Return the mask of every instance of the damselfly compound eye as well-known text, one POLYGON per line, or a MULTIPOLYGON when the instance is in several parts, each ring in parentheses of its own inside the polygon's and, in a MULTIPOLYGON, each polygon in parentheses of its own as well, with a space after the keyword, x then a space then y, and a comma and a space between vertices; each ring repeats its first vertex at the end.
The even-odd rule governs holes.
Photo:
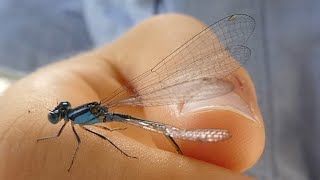
POLYGON ((48 119, 52 124, 56 124, 61 120, 60 116, 60 112, 59 111, 55 111, 53 112, 49 112, 48 115, 48 119))

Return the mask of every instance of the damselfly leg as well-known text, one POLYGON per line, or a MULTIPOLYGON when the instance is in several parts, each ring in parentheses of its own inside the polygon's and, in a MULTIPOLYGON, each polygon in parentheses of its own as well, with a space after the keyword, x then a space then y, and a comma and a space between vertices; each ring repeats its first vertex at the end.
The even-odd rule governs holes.
POLYGON ((72 167, 77 153, 81 143, 81 140, 74 127, 74 123, 71 123, 72 129, 76 138, 77 142, 77 146, 72 157, 72 160, 70 166, 68 170, 70 173, 70 171, 72 167))
POLYGON ((68 121, 65 121, 63 125, 61 127, 58 133, 57 134, 57 135, 46 137, 38 139, 37 138, 37 142, 44 140, 53 139, 59 137, 64 129, 68 121))
POLYGON ((137 157, 128 155, 128 154, 123 151, 116 145, 110 140, 106 137, 101 134, 100 134, 89 129, 83 126, 79 126, 81 127, 85 130, 101 138, 102 139, 107 141, 117 149, 123 154, 128 157, 130 158, 134 158, 137 159, 137 157))
POLYGON ((179 146, 172 137, 165 135, 165 136, 169 141, 174 148, 175 148, 176 152, 182 155, 183 154, 179 146))

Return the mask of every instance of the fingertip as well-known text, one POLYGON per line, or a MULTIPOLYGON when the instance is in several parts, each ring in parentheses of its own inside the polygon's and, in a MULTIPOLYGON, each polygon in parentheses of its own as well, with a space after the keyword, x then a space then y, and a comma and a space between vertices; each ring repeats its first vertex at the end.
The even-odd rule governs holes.
MULTIPOLYGON (((183 155, 221 166, 234 171, 241 172, 253 166, 261 155, 264 147, 264 129, 263 127, 241 115, 231 111, 225 110, 208 110, 190 113, 181 117, 177 120, 169 121, 166 123, 185 129, 224 129, 231 133, 231 137, 230 138, 220 142, 200 142, 184 140, 176 140, 183 153, 183 155)), ((175 150, 165 138, 158 135, 153 135, 154 141, 158 148, 174 152, 175 150)))
MULTIPOLYGON (((145 112, 147 118, 155 120, 181 128, 186 129, 224 129, 231 133, 231 138, 221 142, 213 143, 208 143, 176 140, 184 155, 208 162, 236 171, 241 172, 253 166, 260 157, 264 149, 265 141, 265 131, 262 118, 256 99, 254 87, 252 82, 246 71, 240 70, 240 72, 235 73, 234 76, 241 80, 243 86, 235 85, 234 91, 223 96, 205 100, 185 104, 181 107, 176 105, 167 107, 146 109, 145 112)), ((154 135, 154 141, 159 148, 174 152, 174 150, 167 141, 159 136, 154 135)))

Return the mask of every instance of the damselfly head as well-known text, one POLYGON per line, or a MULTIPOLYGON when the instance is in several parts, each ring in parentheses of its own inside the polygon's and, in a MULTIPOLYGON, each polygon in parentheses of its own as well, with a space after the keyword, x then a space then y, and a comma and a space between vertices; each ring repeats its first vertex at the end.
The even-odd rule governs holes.
POLYGON ((52 124, 56 124, 61 120, 64 118, 67 113, 67 112, 71 107, 71 103, 67 101, 62 101, 64 102, 60 102, 53 110, 48 113, 48 119, 52 124))

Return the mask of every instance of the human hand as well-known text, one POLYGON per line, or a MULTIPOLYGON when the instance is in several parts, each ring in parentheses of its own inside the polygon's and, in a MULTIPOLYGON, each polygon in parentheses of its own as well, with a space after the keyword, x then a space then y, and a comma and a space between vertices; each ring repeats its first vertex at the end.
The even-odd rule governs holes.
MULTIPOLYGON (((263 150, 265 134, 262 120, 257 103, 254 87, 250 77, 244 69, 240 69, 233 75, 242 81, 243 88, 236 86, 235 92, 253 109, 254 115, 259 123, 254 122, 237 112, 226 109, 216 109, 211 107, 213 102, 209 100, 192 104, 191 109, 180 117, 183 121, 176 120, 171 110, 177 107, 170 106, 149 108, 132 108, 120 109, 125 113, 151 120, 162 122, 187 129, 214 128, 228 129, 232 134, 232 138, 226 141, 217 143, 201 143, 186 141, 177 141, 185 156, 168 152, 173 150, 167 140, 160 135, 153 134, 131 126, 126 131, 106 132, 106 136, 125 152, 139 158, 132 159, 125 157, 109 144, 84 131, 77 129, 82 141, 77 157, 70 173, 67 170, 76 145, 76 141, 69 126, 58 139, 35 143, 36 140, 45 136, 56 134, 61 124, 54 126, 46 120, 47 111, 44 107, 52 109, 56 104, 56 97, 59 101, 67 100, 75 106, 104 98, 112 93, 115 89, 128 80, 151 68, 161 59, 170 53, 195 34, 203 29, 203 25, 196 20, 189 17, 178 15, 161 15, 142 22, 122 37, 109 45, 42 68, 12 85, 1 100, 0 141, 0 179, 88 179, 93 177, 97 179, 205 179, 213 178, 218 179, 249 179, 240 173, 251 167, 259 158, 263 150), (201 107, 209 107, 200 111, 201 107)), ((111 123, 113 127, 123 127, 127 125, 111 123)), ((226 101, 235 101, 232 97, 226 101)))

